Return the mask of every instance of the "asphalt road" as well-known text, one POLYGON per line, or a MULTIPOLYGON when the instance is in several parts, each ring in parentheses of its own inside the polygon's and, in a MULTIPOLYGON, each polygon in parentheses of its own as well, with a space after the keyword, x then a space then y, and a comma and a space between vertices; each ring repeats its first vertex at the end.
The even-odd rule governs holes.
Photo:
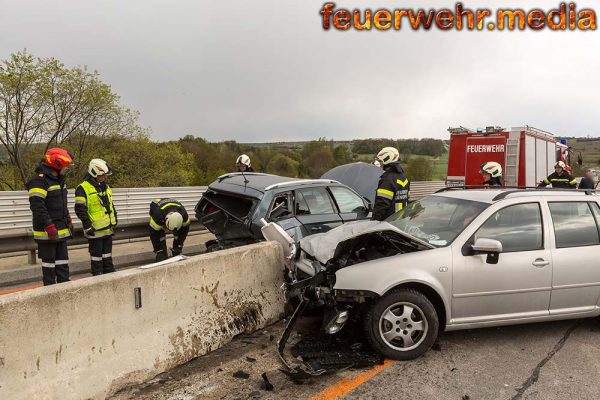
POLYGON ((314 378, 303 384, 294 383, 280 371, 275 345, 283 326, 279 323, 255 334, 241 336, 225 347, 161 375, 150 381, 117 394, 113 400, 145 399, 160 400, 209 399, 431 399, 475 400, 480 399, 596 399, 600 397, 600 322, 596 320, 573 320, 568 321, 454 332, 442 334, 437 344, 425 356, 410 362, 386 361, 384 365, 370 369, 346 371, 314 378), (263 371, 274 386, 274 391, 265 391, 261 386, 263 371), (248 378, 232 376, 239 371, 249 373, 248 378))

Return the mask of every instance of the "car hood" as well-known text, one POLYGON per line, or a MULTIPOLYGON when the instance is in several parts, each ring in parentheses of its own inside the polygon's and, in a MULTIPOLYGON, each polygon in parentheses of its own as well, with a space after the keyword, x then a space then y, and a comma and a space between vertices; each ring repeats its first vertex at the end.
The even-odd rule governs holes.
POLYGON ((308 254, 324 265, 330 260, 338 256, 338 250, 341 244, 356 237, 373 233, 391 231, 403 237, 408 241, 420 247, 431 249, 436 247, 410 235, 400 230, 390 223, 383 221, 378 221, 364 220, 360 221, 350 222, 335 228, 325 233, 312 235, 300 240, 300 248, 308 254))
POLYGON ((374 204, 376 192, 379 180, 384 170, 374 165, 361 162, 357 162, 338 166, 326 172, 321 178, 335 180, 351 188, 366 199, 372 204, 374 204))

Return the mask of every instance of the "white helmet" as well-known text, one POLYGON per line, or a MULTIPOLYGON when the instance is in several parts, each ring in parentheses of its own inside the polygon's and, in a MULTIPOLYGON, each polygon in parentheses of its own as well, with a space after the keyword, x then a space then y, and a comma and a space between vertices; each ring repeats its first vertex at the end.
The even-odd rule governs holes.
POLYGON ((566 165, 563 161, 559 161, 555 164, 554 168, 561 167, 559 168, 566 169, 566 165))
POLYGON ((112 174, 111 169, 107 162, 101 159, 92 159, 89 164, 88 172, 92 177, 96 177, 104 175, 108 176, 112 174))
POLYGON ((399 157, 399 153, 397 149, 393 147, 385 147, 377 154, 376 158, 384 165, 398 161, 399 157))
POLYGON ((502 168, 500 164, 499 163, 490 161, 485 163, 481 165, 480 169, 481 173, 485 173, 489 174, 493 178, 502 176, 502 168))
POLYGON ((237 166, 244 165, 248 167, 252 166, 251 165, 251 161, 249 157, 245 154, 241 154, 237 159, 236 164, 237 166))
POLYGON ((183 216, 178 212, 172 212, 168 214, 167 215, 165 219, 165 224, 166 228, 170 231, 174 231, 179 229, 182 227, 183 223, 183 216))

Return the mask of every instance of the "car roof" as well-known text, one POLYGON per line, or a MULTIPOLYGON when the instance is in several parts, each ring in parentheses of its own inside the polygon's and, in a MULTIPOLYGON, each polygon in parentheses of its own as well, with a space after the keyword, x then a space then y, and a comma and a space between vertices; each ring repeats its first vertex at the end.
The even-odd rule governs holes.
POLYGON ((309 184, 327 184, 342 185, 338 182, 333 180, 319 179, 301 179, 261 173, 230 173, 219 177, 216 181, 210 184, 209 188, 214 190, 235 193, 257 198, 260 198, 264 192, 282 187, 292 187, 301 186, 309 184))
POLYGON ((438 196, 461 199, 482 202, 490 204, 507 198, 522 197, 533 197, 537 198, 546 197, 559 197, 572 196, 578 198, 594 193, 594 191, 569 189, 512 189, 508 188, 500 189, 456 189, 448 188, 433 195, 438 196))

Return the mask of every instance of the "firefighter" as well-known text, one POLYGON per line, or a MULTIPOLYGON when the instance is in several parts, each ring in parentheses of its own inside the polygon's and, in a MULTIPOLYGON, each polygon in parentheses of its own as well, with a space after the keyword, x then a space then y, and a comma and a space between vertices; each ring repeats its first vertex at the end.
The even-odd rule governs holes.
POLYGON ((165 198, 167 199, 157 199, 152 202, 150 206, 150 236, 156 258, 156 262, 162 261, 169 258, 166 241, 166 232, 173 232, 174 236, 173 245, 171 252, 173 256, 181 255, 184 243, 189 231, 190 219, 185 209, 180 202, 174 199, 165 198))
POLYGON ((112 242, 113 230, 117 224, 117 214, 112 199, 112 191, 106 180, 112 173, 110 166, 103 159, 91 159, 85 180, 75 190, 75 211, 78 217, 83 222, 84 236, 88 239, 92 276, 115 272, 112 257, 112 242))
POLYGON ((384 172, 379 180, 373 212, 372 219, 382 221, 407 205, 410 183, 398 161, 399 157, 399 153, 397 149, 392 147, 384 147, 377 155, 377 160, 382 164, 384 172))
POLYGON ((482 173, 483 179, 483 186, 502 186, 502 166, 496 162, 491 161, 485 163, 481 165, 480 170, 481 175, 482 173))
POLYGON ((585 175, 581 180, 579 184, 578 189, 595 189, 596 184, 595 183, 594 177, 594 173, 591 169, 587 169, 585 173, 585 175))
POLYGON ((382 166, 381 162, 379 160, 375 160, 373 163, 373 165, 379 168, 383 167, 382 166))
POLYGON ((550 175, 541 182, 537 187, 545 187, 551 184, 553 188, 570 188, 574 189, 577 185, 576 179, 571 176, 566 170, 566 164, 562 161, 558 161, 555 165, 555 172, 550 175))
POLYGON ((243 154, 238 157, 236 161, 236 165, 238 170, 238 172, 254 172, 254 171, 251 165, 251 161, 249 157, 245 154, 243 154))
POLYGON ((73 162, 73 157, 66 150, 59 148, 50 148, 46 153, 40 165, 26 185, 29 196, 30 207, 32 214, 33 235, 38 247, 38 255, 42 261, 43 286, 69 281, 69 262, 67 240, 71 237, 73 228, 72 221, 67 205, 67 190, 65 186, 65 175, 69 167, 73 162))

